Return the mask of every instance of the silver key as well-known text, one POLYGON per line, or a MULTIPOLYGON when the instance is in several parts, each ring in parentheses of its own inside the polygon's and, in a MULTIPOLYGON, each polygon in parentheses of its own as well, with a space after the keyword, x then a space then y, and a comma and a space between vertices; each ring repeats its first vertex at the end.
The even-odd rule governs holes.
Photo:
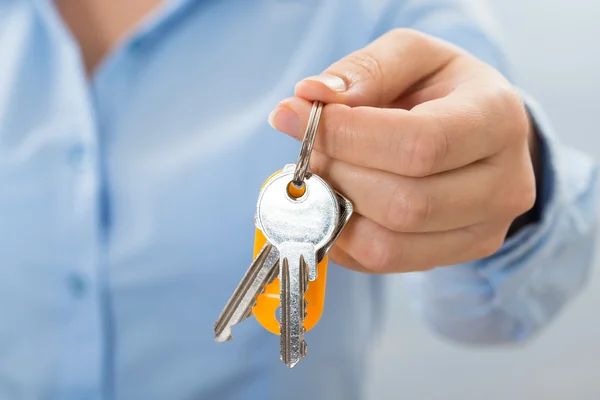
POLYGON ((342 195, 336 192, 321 178, 308 172, 310 156, 323 106, 322 102, 314 102, 297 165, 287 165, 280 174, 270 179, 260 193, 255 219, 256 226, 267 236, 267 242, 251 265, 215 323, 215 334, 217 343, 232 340, 231 330, 233 326, 250 316, 258 296, 264 292, 266 286, 279 274, 281 282, 280 298, 281 308, 280 328, 281 359, 291 368, 306 355, 306 344, 304 340, 304 323, 306 303, 304 297, 309 281, 317 279, 317 264, 325 257, 348 222, 353 212, 352 203, 342 195), (289 197, 287 188, 290 180, 298 187, 305 186, 306 194, 298 198, 289 197))
POLYGON ((329 252, 344 229, 349 221, 354 211, 352 202, 339 192, 335 191, 337 198, 339 208, 339 212, 338 223, 335 231, 333 235, 326 245, 317 251, 318 256, 318 262, 321 262, 329 252))
POLYGON ((266 286, 277 276, 279 263, 279 252, 276 247, 267 242, 250 266, 221 313, 214 326, 215 336, 217 342, 224 342, 232 339, 232 327, 250 316, 257 297, 264 291, 266 286))
POLYGON ((288 164, 281 173, 268 180, 262 190, 258 200, 255 221, 257 228, 261 230, 269 242, 279 250, 280 264, 279 276, 281 283, 280 297, 281 305, 281 360, 291 368, 304 357, 306 352, 303 323, 305 306, 304 295, 308 281, 317 279, 317 268, 318 252, 329 244, 336 235, 340 213, 337 194, 323 179, 314 174, 304 178, 306 193, 296 200, 288 194, 288 186, 294 177, 295 164, 288 164))
MULTIPOLYGON (((263 247, 256 258, 250 266, 221 313, 214 326, 216 342, 225 342, 232 339, 232 327, 249 317, 258 296, 265 291, 265 287, 279 274, 279 251, 268 242, 263 247)), ((349 220, 353 212, 353 204, 341 194, 336 192, 338 202, 340 209, 338 224, 334 234, 327 244, 318 251, 317 263, 322 261, 349 220)), ((302 291, 306 292, 306 286, 302 291)))

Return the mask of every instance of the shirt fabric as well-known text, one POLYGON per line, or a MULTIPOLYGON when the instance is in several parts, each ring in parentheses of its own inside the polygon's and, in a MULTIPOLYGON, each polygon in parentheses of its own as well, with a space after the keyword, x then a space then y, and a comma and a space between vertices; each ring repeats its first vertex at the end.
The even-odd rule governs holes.
MULTIPOLYGON (((294 84, 396 27, 411 27, 456 43, 510 76, 493 31, 470 2, 458 0, 169 0, 139 26, 106 58, 91 79, 87 79, 78 48, 50 0, 0 0, 0 399, 17 400, 143 399, 178 400, 205 399, 363 399, 363 375, 371 341, 378 329, 389 289, 385 276, 369 276, 330 266, 325 311, 320 323, 307 334, 309 356, 290 371, 279 360, 279 340, 251 318, 233 329, 234 341, 216 345, 212 325, 251 261, 254 236, 253 216, 259 188, 269 175, 297 158, 299 143, 267 126, 267 116, 280 100, 293 94, 294 84)), ((533 101, 526 99, 542 137, 546 159, 542 220, 511 237, 497 254, 484 260, 404 276, 416 312, 436 331, 453 340, 473 344, 498 344, 524 340, 543 328, 585 282, 592 253, 596 199, 596 171, 591 159, 562 145, 533 101)))

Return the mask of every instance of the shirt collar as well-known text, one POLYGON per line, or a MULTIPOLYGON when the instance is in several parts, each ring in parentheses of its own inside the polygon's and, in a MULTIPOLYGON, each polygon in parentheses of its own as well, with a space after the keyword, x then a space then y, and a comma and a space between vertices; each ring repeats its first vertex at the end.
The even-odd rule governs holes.
MULTIPOLYGON (((128 42, 137 45, 141 45, 153 41, 163 30, 175 25, 175 22, 180 18, 185 16, 192 7, 198 5, 207 0, 165 0, 163 4, 146 16, 130 35, 128 42)), ((60 18, 53 3, 57 0, 29 0, 37 6, 38 10, 47 16, 49 13, 54 21, 52 28, 60 28, 61 25, 60 18)))
POLYGON ((154 41, 163 31, 175 25, 178 20, 186 15, 192 7, 197 6, 203 0, 165 0, 165 2, 155 10, 148 15, 138 26, 132 34, 131 40, 138 45, 154 41))
POLYGON ((152 34, 152 32, 163 27, 163 26, 182 14, 190 7, 200 2, 200 0, 165 0, 164 3, 146 17, 139 26, 138 33, 141 36, 152 34))

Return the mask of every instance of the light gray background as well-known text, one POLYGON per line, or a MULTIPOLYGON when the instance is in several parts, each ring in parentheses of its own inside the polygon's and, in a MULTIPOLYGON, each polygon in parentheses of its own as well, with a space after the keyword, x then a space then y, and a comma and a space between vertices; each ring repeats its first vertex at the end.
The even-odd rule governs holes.
MULTIPOLYGON (((600 400, 600 274, 596 270, 588 287, 537 340, 524 348, 485 350, 464 349, 439 340, 426 330, 408 309, 404 293, 396 292, 391 311, 393 316, 379 345, 369 379, 371 387, 369 399, 378 400, 559 400, 600 400)), ((597 122, 600 115, 600 103, 596 94, 600 91, 600 2, 589 0, 488 0, 502 27, 506 46, 520 79, 520 84, 542 104, 563 141, 598 158, 600 154, 600 129, 597 122)))

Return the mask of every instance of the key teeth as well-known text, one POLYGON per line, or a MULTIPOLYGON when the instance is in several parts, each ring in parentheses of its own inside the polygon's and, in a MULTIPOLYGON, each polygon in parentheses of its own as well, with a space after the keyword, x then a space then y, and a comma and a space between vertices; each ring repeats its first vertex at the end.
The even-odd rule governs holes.
POLYGON ((215 339, 217 343, 227 342, 232 340, 232 328, 254 314, 252 310, 256 303, 258 296, 264 293, 267 286, 277 274, 278 268, 278 253, 273 254, 273 247, 269 244, 265 244, 259 254, 253 261, 241 282, 239 283, 214 325, 215 339), (246 296, 244 302, 246 309, 240 308, 242 299, 246 296), (250 285, 260 276, 259 285, 250 285), (247 296, 249 290, 253 290, 252 297, 247 296))
POLYGON ((222 343, 230 341, 233 339, 232 334, 231 328, 226 328, 219 334, 215 329, 215 341, 218 343, 222 343))
POLYGON ((307 353, 307 347, 308 347, 305 341, 302 341, 302 343, 300 349, 300 357, 299 359, 294 361, 289 360, 285 361, 283 357, 280 359, 291 369, 295 367, 302 359, 306 357, 307 353))
MULTIPOLYGON (((251 307, 247 312, 240 320, 240 321, 228 327, 225 327, 222 333, 220 334, 217 333, 217 327, 218 323, 217 322, 214 324, 215 336, 215 341, 218 343, 222 343, 227 342, 233 340, 232 333, 232 327, 242 322, 253 314, 252 308, 257 305, 257 297, 265 293, 266 288, 266 284, 261 291, 257 293, 256 299, 254 301, 251 307), (228 335, 226 336, 223 334, 228 330, 228 335)), ((268 283, 272 283, 277 276, 277 273, 273 273, 271 278, 268 281, 268 283)))
POLYGON ((318 261, 315 253, 308 255, 301 255, 301 263, 304 263, 305 267, 305 275, 307 281, 313 281, 317 279, 317 267, 318 261))

